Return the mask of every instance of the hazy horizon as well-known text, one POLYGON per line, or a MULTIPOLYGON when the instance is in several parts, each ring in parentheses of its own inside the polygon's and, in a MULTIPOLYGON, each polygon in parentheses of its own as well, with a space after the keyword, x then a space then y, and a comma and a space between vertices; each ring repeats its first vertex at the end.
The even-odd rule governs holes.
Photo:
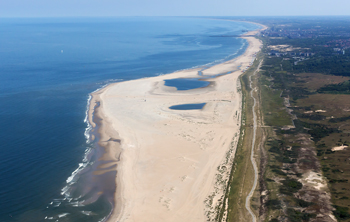
POLYGON ((348 9, 350 6, 350 1, 342 0, 334 0, 330 5, 328 1, 322 0, 311 0, 307 1, 301 0, 288 1, 274 0, 259 1, 255 0, 242 1, 226 0, 211 1, 207 0, 197 1, 199 0, 185 0, 171 1, 149 0, 146 2, 138 0, 121 0, 117 2, 110 0, 94 1, 96 0, 70 0, 53 1, 39 0, 33 0, 29 2, 25 0, 14 0, 10 1, 0 0, 0 17, 103 17, 136 16, 350 16, 348 9))

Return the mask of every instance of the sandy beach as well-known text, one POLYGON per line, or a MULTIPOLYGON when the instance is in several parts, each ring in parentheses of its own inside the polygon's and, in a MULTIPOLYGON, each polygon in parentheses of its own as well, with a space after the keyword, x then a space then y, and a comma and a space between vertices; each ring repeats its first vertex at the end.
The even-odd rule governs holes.
POLYGON ((89 116, 89 121, 94 128, 97 122, 100 136, 99 144, 105 148, 106 154, 101 158, 117 162, 116 166, 108 169, 117 171, 115 201, 115 208, 108 221, 133 221, 180 221, 184 222, 205 221, 215 216, 215 207, 219 205, 234 158, 235 150, 240 131, 241 115, 241 99, 239 77, 253 61, 262 44, 259 40, 251 36, 259 31, 252 31, 241 37, 248 41, 249 45, 244 54, 234 59, 203 70, 203 76, 211 76, 230 72, 232 73, 205 80, 211 83, 207 87, 190 90, 177 91, 175 87, 164 86, 164 80, 179 78, 199 78, 198 73, 202 68, 186 70, 160 76, 111 84, 92 94, 89 116), (202 110, 171 110, 170 106, 191 103, 206 103, 202 110))

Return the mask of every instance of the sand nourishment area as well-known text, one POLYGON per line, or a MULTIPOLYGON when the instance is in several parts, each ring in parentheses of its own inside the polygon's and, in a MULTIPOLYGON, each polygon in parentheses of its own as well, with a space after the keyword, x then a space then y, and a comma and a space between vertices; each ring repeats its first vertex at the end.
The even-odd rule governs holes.
POLYGON ((116 166, 108 169, 117 171, 115 201, 115 207, 108 221, 118 222, 129 221, 141 222, 168 221, 185 222, 206 221, 211 218, 223 194, 234 156, 237 142, 240 133, 241 113, 241 100, 239 76, 251 65, 262 44, 259 40, 253 37, 258 31, 252 31, 241 37, 249 41, 249 46, 244 54, 234 59, 203 70, 203 76, 209 76, 226 73, 231 73, 207 79, 211 83, 206 87, 189 90, 179 90, 164 85, 164 80, 179 78, 198 78, 198 72, 204 68, 186 70, 160 76, 110 84, 104 88, 92 94, 89 116, 89 120, 92 126, 96 126, 96 118, 100 137, 99 144, 104 147, 106 152, 103 158, 117 162, 116 166), (171 110, 169 106, 193 103, 207 103, 201 110, 171 110))

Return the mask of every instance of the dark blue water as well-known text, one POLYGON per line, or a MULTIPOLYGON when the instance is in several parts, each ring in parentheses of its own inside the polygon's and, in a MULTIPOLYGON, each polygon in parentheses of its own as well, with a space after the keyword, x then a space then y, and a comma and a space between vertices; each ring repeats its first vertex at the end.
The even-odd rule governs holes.
POLYGON ((172 87, 176 87, 177 90, 187 90, 199 88, 204 87, 209 85, 209 82, 200 80, 195 78, 185 79, 177 78, 179 79, 173 79, 165 80, 165 85, 168 86, 172 87))
MULTIPOLYGON (((45 217, 50 221, 99 221, 108 215, 113 203, 105 196, 93 201, 92 197, 97 188, 108 189, 95 184, 89 184, 89 190, 84 186, 91 176, 97 154, 96 143, 87 140, 85 133, 88 124, 84 122, 89 93, 110 82, 121 81, 162 74, 232 58, 238 55, 246 46, 244 40, 236 38, 210 37, 217 35, 240 35, 242 30, 258 28, 254 24, 204 19, 176 18, 139 18, 114 18, 0 19, 0 124, 2 131, 0 135, 0 200, 0 221, 43 221, 45 217), (74 177, 70 176, 80 165, 81 172, 74 177), (82 206, 78 203, 88 200, 89 204, 82 206), (73 192, 65 192, 70 187, 74 187, 73 192)), ((103 181, 109 184, 113 187, 113 181, 103 181)), ((109 178, 114 175, 103 175, 109 178)))
POLYGON ((176 105, 169 107, 169 109, 178 110, 189 110, 202 109, 205 105, 207 103, 198 103, 194 104, 186 104, 176 105))

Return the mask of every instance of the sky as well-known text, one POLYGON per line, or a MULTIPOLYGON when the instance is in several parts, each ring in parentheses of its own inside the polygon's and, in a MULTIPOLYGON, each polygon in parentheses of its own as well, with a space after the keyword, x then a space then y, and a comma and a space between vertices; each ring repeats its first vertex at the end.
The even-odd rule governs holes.
POLYGON ((58 17, 87 16, 91 17, 100 16, 301 16, 324 15, 350 15, 350 0, 0 0, 0 17, 58 17))

